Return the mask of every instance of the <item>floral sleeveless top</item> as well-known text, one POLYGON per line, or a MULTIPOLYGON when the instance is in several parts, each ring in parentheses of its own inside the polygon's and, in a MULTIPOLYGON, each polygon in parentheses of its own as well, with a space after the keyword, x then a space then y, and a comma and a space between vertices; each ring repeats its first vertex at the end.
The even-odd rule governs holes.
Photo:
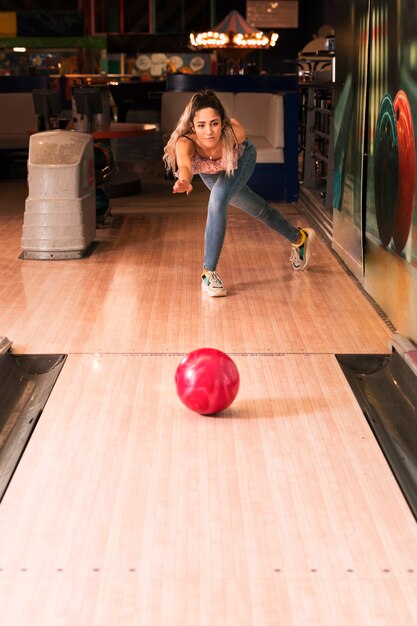
MULTIPOLYGON (((225 164, 222 158, 214 160, 207 157, 201 157, 196 150, 191 160, 192 166, 192 174, 216 174, 225 170, 225 164)), ((233 169, 237 169, 238 165, 238 159, 242 156, 244 149, 244 145, 240 145, 236 142, 234 148, 233 165, 233 169)), ((187 135, 183 135, 183 137, 189 140, 195 145, 197 144, 187 135)))

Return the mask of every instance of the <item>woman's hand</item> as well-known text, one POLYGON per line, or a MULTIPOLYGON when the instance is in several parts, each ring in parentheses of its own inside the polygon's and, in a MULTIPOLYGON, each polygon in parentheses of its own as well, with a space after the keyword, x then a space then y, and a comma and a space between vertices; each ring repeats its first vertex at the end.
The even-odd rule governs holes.
POLYGON ((186 193, 186 195, 188 195, 192 192, 193 188, 191 184, 188 180, 184 179, 178 179, 175 183, 173 187, 173 193, 186 193))

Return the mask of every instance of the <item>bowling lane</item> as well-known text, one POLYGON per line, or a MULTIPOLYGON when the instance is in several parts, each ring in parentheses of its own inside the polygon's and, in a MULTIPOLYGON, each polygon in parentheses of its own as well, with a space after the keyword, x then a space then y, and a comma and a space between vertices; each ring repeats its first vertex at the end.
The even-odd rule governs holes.
POLYGON ((333 355, 233 354, 242 383, 236 401, 219 417, 202 417, 190 412, 176 397, 174 376, 181 354, 69 355, 0 509, 0 552, 0 606, 9 626, 57 624, 99 626, 130 624, 137 626, 193 626, 197 624, 219 626, 332 625, 414 623, 417 594, 417 530, 415 522, 333 355))
MULTIPOLYGON (((236 209, 230 208, 228 230, 218 270, 228 289, 228 298, 215 299, 201 296, 200 277, 207 195, 200 182, 196 181, 194 194, 187 198, 173 197, 170 186, 159 184, 144 190, 139 199, 135 196, 114 200, 111 217, 106 227, 97 230, 97 246, 91 257, 76 261, 23 261, 18 258, 20 250, 21 216, 18 212, 3 225, 0 221, 0 244, 4 253, 0 261, 0 274, 6 277, 0 288, 0 297, 4 305, 0 310, 0 327, 13 341, 15 351, 20 353, 155 352, 188 352, 198 347, 216 347, 228 352, 283 352, 378 353, 387 351, 387 343, 392 333, 319 237, 315 239, 311 269, 305 272, 294 272, 289 261, 290 247, 287 241, 236 209)), ((291 221, 301 225, 306 223, 295 205, 280 205, 280 209, 291 221)))

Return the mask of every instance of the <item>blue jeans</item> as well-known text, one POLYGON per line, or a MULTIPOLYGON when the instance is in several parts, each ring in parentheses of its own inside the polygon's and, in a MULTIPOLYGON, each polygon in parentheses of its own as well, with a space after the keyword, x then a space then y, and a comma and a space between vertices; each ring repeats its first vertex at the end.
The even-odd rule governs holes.
POLYGON ((299 236, 299 229, 291 224, 275 209, 246 185, 255 167, 256 161, 256 148, 247 138, 243 144, 245 149, 238 161, 238 166, 233 175, 228 177, 224 172, 213 174, 200 174, 201 179, 211 191, 208 206, 208 213, 205 234, 204 269, 215 270, 219 260, 225 236, 227 220, 227 208, 229 203, 246 212, 285 237, 291 242, 295 242, 299 236))

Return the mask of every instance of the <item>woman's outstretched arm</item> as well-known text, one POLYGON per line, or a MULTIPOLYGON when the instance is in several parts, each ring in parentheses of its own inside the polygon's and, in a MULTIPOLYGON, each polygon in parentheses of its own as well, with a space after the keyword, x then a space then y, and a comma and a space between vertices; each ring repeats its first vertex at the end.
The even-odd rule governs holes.
POLYGON ((180 137, 176 144, 176 160, 178 168, 177 175, 178 177, 173 187, 173 193, 185 193, 189 195, 193 189, 191 183, 193 175, 192 172, 192 164, 191 160, 193 152, 195 149, 192 142, 184 138, 180 137))

